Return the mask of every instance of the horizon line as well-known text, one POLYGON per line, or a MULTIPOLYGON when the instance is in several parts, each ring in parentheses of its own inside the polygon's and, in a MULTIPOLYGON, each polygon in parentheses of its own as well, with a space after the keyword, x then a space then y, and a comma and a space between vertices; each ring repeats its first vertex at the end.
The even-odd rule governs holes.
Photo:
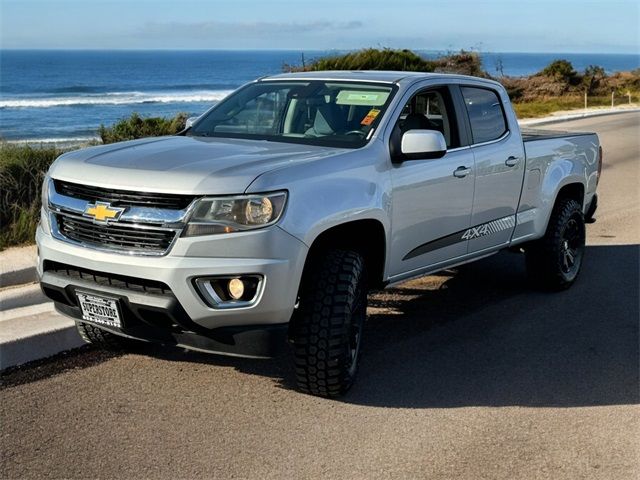
MULTIPOLYGON (((244 52, 313 52, 325 53, 328 52, 351 52, 375 47, 347 48, 334 48, 322 49, 312 48, 308 49, 290 48, 121 48, 117 47, 103 48, 86 48, 78 47, 50 48, 45 47, 13 48, 4 48, 0 47, 0 52, 5 51, 83 51, 91 52, 106 51, 112 52, 114 51, 131 52, 178 52, 182 51, 186 52, 207 51, 244 52)), ((555 52, 551 51, 521 51, 499 50, 481 50, 472 48, 466 49, 465 48, 455 49, 448 48, 444 49, 422 48, 395 48, 387 47, 392 50, 408 50, 420 52, 445 53, 443 54, 457 53, 463 51, 481 54, 538 54, 561 55, 565 54, 570 55, 627 55, 640 57, 640 52, 600 52, 594 51, 590 52, 568 51, 555 52)))

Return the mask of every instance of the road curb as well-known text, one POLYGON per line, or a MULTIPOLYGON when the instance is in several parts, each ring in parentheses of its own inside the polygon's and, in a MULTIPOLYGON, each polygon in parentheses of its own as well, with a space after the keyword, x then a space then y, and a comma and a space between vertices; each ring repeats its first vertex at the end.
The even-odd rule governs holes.
POLYGON ((50 304, 45 310, 42 305, 21 308, 13 311, 19 311, 21 315, 11 316, 12 311, 2 312, 6 315, 0 316, 0 325, 2 329, 0 336, 0 370, 20 365, 52 356, 64 351, 75 349, 85 344, 77 332, 74 321, 55 312, 50 304))
POLYGON ((19 285, 31 283, 37 281, 37 273, 35 265, 30 267, 22 268, 18 270, 13 271, 3 272, 0 275, 0 287, 6 287, 19 285))
POLYGON ((77 333, 75 326, 71 326, 63 328, 57 329, 8 342, 2 344, 2 351, 0 355, 0 370, 4 370, 8 368, 25 364, 33 361, 42 359, 53 356, 61 352, 78 348, 86 344, 77 333))
POLYGON ((7 287, 35 282, 37 279, 36 267, 37 259, 37 251, 35 245, 31 245, 24 247, 14 247, 0 252, 0 287, 7 287))
POLYGON ((26 284, 5 288, 0 291, 0 311, 6 311, 37 304, 48 302, 47 298, 42 291, 38 283, 33 282, 26 284))

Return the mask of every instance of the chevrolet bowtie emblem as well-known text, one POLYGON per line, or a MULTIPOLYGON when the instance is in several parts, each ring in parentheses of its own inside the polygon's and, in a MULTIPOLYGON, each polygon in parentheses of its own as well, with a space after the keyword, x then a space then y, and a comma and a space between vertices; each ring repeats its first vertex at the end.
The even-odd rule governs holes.
POLYGON ((117 207, 111 207, 109 203, 96 201, 95 204, 87 204, 83 214, 86 217, 92 218, 95 223, 100 223, 105 224, 111 221, 117 221, 125 209, 117 207))

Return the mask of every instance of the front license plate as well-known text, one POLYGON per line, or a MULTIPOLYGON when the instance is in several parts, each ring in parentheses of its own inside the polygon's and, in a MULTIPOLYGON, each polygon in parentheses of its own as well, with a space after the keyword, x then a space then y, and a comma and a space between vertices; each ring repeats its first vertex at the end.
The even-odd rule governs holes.
POLYGON ((118 307, 117 300, 109 298, 83 293, 77 292, 77 296, 81 309, 83 319, 91 322, 119 328, 122 326, 118 307))

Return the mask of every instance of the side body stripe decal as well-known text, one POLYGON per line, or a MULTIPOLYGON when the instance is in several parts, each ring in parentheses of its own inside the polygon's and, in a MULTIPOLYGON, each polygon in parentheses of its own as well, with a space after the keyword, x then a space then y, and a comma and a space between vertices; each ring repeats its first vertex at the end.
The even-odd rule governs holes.
POLYGON ((470 228, 423 244, 413 249, 403 257, 403 261, 422 255, 429 252, 455 244, 461 242, 484 236, 494 234, 506 230, 514 228, 516 223, 515 215, 506 217, 482 224, 470 228))

